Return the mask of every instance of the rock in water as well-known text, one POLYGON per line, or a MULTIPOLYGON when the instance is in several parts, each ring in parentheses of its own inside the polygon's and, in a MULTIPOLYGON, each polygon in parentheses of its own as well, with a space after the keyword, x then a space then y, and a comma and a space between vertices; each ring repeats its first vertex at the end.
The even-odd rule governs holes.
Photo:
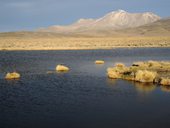
POLYGON ((6 74, 5 79, 19 79, 20 78, 20 74, 16 72, 12 72, 14 73, 8 73, 6 74))
POLYGON ((69 71, 69 68, 63 65, 57 65, 56 70, 59 71, 69 71))

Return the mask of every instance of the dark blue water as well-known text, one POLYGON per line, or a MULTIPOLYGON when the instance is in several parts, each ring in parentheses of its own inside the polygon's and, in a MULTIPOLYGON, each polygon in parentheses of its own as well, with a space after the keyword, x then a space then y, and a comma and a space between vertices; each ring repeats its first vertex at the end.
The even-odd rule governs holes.
POLYGON ((111 80, 106 77, 106 68, 112 66, 117 62, 122 62, 129 66, 133 61, 152 60, 170 60, 170 48, 149 48, 147 49, 139 48, 137 49, 124 49, 102 50, 68 51, 1 51, 0 54, 0 128, 29 128, 34 127, 49 128, 56 127, 54 128, 70 127, 79 128, 83 127, 94 128, 114 128, 112 127, 121 128, 129 127, 146 128, 151 128, 170 127, 170 88, 156 86, 152 84, 142 84, 121 80, 111 80), (8 71, 17 71, 21 73, 21 79, 17 80, 5 80, 4 77, 8 71), (70 67, 72 69, 67 73, 59 73, 55 72, 56 65, 61 63, 70 67), (103 59, 106 63, 103 65, 95 65, 94 61, 98 59, 103 59), (53 71, 49 75, 47 71, 53 71))

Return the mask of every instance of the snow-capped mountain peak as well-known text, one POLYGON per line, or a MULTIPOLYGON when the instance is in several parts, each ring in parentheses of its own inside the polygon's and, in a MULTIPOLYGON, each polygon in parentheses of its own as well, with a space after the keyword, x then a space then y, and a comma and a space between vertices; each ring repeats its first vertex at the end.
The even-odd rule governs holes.
POLYGON ((161 18, 157 15, 151 12, 139 13, 130 13, 123 10, 116 10, 118 11, 113 11, 107 14, 100 18, 96 19, 80 19, 76 22, 70 25, 66 26, 52 26, 48 28, 43 29, 43 30, 41 28, 41 31, 48 31, 63 33, 78 32, 81 30, 82 31, 87 31, 93 30, 91 31, 98 30, 115 30, 127 28, 136 27, 151 23, 156 21, 160 19, 161 18))

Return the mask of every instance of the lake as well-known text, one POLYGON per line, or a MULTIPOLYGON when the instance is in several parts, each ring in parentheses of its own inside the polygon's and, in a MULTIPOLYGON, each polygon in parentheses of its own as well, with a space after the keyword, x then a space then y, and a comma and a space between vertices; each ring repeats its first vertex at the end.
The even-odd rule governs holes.
POLYGON ((121 80, 108 79, 106 75, 106 68, 113 66, 117 62, 121 62, 128 66, 132 64, 134 61, 153 60, 157 60, 170 61, 170 48, 135 48, 131 49, 125 48, 118 48, 120 49, 102 50, 85 50, 51 51, 0 51, 0 128, 28 128, 32 127, 51 128, 53 127, 58 128, 70 127, 79 128, 83 127, 87 128, 126 128, 124 127, 151 128, 170 127, 170 88, 157 86, 152 84, 144 84, 121 80), (5 73, 15 71, 21 73, 21 79, 17 80, 4 80, 5 73), (64 64, 70 67, 70 71, 66 73, 58 73, 54 71, 57 64, 64 64), (93 61, 100 59, 105 61, 105 65, 95 65, 93 61))

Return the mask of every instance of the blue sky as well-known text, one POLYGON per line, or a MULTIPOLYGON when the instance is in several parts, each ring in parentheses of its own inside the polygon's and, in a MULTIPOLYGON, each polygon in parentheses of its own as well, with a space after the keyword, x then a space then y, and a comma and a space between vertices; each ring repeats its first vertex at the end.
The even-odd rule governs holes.
POLYGON ((56 24, 63 25, 70 24, 81 18, 97 18, 102 16, 109 12, 114 11, 120 9, 130 12, 145 12, 147 11, 155 13, 160 16, 163 17, 170 17, 170 0, 0 0, 0 30, 1 32, 6 31, 29 30, 33 30, 40 27, 45 27, 53 25, 58 25, 56 24))

